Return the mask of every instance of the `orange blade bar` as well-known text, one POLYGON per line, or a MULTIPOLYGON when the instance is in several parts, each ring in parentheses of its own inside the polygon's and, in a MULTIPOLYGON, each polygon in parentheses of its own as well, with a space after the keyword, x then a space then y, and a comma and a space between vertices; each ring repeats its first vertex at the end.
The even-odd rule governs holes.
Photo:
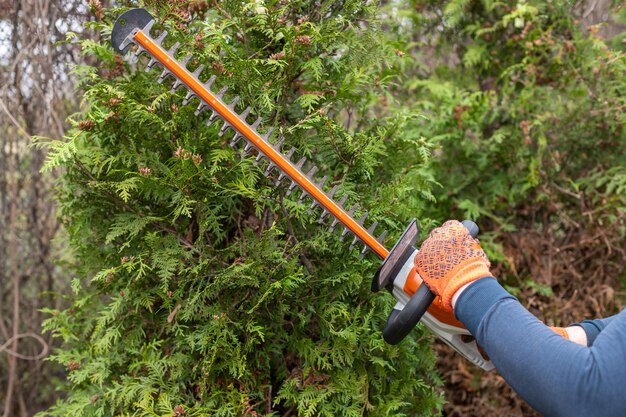
POLYGON ((258 134, 255 130, 251 129, 246 122, 242 120, 216 96, 196 79, 189 71, 168 55, 168 53, 143 32, 139 31, 132 37, 166 68, 170 71, 192 91, 206 103, 212 107, 224 120, 256 147, 293 180, 297 182, 306 192, 349 229, 382 259, 386 258, 389 252, 380 242, 350 216, 336 203, 331 199, 258 134))

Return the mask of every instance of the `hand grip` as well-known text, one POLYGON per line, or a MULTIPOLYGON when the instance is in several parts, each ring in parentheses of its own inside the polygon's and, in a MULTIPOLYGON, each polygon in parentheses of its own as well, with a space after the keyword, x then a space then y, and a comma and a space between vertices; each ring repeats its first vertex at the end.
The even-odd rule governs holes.
MULTIPOLYGON (((394 345, 400 342, 417 324, 435 298, 435 296, 426 285, 422 284, 418 288, 416 292, 402 310, 393 309, 389 316, 383 332, 383 338, 388 343, 394 345)), ((462 224, 474 238, 479 234, 479 228, 475 223, 469 220, 464 220, 462 224)))

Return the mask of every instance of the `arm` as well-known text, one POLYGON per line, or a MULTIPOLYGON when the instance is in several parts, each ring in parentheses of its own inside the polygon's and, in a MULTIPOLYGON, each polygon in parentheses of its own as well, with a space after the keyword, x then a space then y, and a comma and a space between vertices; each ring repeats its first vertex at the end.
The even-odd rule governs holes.
MULTIPOLYGON (((585 320, 579 323, 570 324, 567 328, 555 327, 549 327, 554 331, 566 338, 583 346, 591 346, 601 331, 613 320, 615 316, 612 316, 601 319, 585 320)), ((463 286, 456 291, 451 300, 452 308, 454 308, 458 299, 465 289, 470 286, 470 283, 463 286)))
POLYGON ((601 322, 604 327, 590 347, 571 342, 544 325, 498 284, 489 271, 490 264, 480 245, 459 222, 450 221, 432 231, 415 256, 415 267, 427 286, 438 296, 440 305, 451 312, 465 325, 490 357, 497 369, 510 384, 529 404, 547 417, 573 416, 596 417, 626 416, 626 397, 623 385, 626 380, 626 312, 622 312, 607 322, 601 322))
POLYGON ((514 389, 534 408, 546 416, 626 416, 626 398, 623 385, 626 380, 626 310, 607 322, 591 347, 584 347, 560 337, 528 312, 514 297, 509 294, 492 278, 484 278, 471 283, 456 299, 455 314, 474 336, 490 357, 498 370, 514 389))

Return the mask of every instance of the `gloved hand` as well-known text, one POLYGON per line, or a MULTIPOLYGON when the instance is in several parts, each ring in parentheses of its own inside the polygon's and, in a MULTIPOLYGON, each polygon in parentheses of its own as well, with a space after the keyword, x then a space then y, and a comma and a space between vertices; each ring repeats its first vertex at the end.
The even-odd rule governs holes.
POLYGON ((447 221, 443 226, 433 230, 428 238, 422 245, 414 260, 415 266, 418 273, 433 293, 440 297, 444 308, 452 309, 452 298, 456 291, 463 286, 480 278, 491 276, 489 269, 490 263, 478 241, 471 237, 467 229, 459 221, 447 221))

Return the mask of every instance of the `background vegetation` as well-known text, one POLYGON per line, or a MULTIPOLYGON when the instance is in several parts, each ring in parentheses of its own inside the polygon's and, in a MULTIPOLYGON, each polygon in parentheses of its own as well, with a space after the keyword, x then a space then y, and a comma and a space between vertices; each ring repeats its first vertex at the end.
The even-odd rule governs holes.
MULTIPOLYGON (((614 35, 607 43, 599 35, 604 25, 580 26, 590 10, 581 4, 579 14, 570 2, 499 3, 455 1, 442 6, 436 2, 415 3, 419 12, 407 14, 412 20, 411 31, 417 44, 419 68, 404 84, 405 103, 413 99, 413 106, 429 116, 415 128, 439 148, 431 168, 442 187, 436 192, 437 204, 428 214, 436 220, 447 216, 478 218, 484 232, 481 239, 492 260, 499 261, 493 271, 532 312, 550 324, 563 325, 589 317, 607 316, 623 305, 624 264, 625 166, 625 69, 623 35, 614 35)), ((483 376, 454 356, 446 355, 448 398, 454 405, 449 407, 450 415, 528 415, 532 412, 515 400, 493 394, 503 390, 502 380, 496 375, 483 376)), ((623 5, 615 11, 623 15, 623 5)))
MULTIPOLYGON (((156 84, 157 72, 145 73, 122 61, 108 45, 111 23, 122 10, 97 2, 24 3, 2 1, 0 23, 2 96, 0 262, 2 366, 3 415, 27 415, 55 404, 41 415, 456 415, 533 415, 496 374, 483 374, 419 328, 397 348, 384 345, 379 332, 392 303, 390 296, 369 294, 369 282, 378 262, 372 255, 361 260, 316 220, 320 212, 308 213, 309 202, 274 186, 250 160, 228 147, 228 139, 182 104, 183 92, 170 96, 168 84, 156 84), (27 147, 30 135, 39 136, 36 147, 27 147), (56 176, 55 194, 56 208, 49 194, 56 176)), ((477 219, 497 276, 533 313, 553 325, 614 313, 624 304, 626 165, 625 100, 624 6, 607 2, 408 2, 155 1, 144 4, 171 29, 167 44, 177 41, 200 62, 208 64, 202 78, 214 74, 262 118, 264 130, 272 126, 299 155, 309 157, 350 202, 368 208, 369 216, 390 231, 389 245, 412 216, 427 230, 449 217, 477 219)))

